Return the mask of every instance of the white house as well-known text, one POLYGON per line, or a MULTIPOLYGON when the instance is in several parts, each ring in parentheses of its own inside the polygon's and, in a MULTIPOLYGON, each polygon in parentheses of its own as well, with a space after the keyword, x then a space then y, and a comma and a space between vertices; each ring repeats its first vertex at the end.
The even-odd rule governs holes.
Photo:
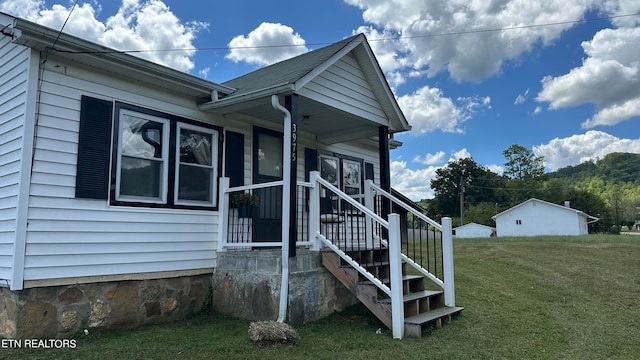
POLYGON ((589 215, 579 210, 571 208, 567 202, 564 206, 532 198, 492 217, 496 222, 497 236, 528 236, 551 235, 581 235, 588 234, 588 224, 600 220, 597 218, 589 215))
POLYGON ((469 223, 458 227, 454 229, 456 238, 487 238, 495 235, 496 231, 495 228, 480 224, 476 223, 469 223))
MULTIPOLYGON (((288 237, 294 244, 301 231, 283 234, 283 200, 305 195, 296 185, 307 180, 310 170, 321 170, 336 187, 354 196, 361 194, 366 179, 371 179, 383 189, 390 189, 389 148, 400 145, 392 135, 410 128, 364 36, 359 35, 220 84, 187 74, 18 18, 0 13, 0 274, 0 335, 7 337, 37 336, 48 337, 71 333, 81 326, 127 326, 156 321, 162 316, 176 318, 201 305, 215 269, 220 239, 226 239, 232 227, 220 222, 224 196, 219 189, 224 177, 233 187, 273 181, 271 190, 261 192, 262 200, 251 225, 253 241, 279 242, 288 237), (41 329, 28 329, 29 324, 40 324, 41 329)), ((305 218, 309 205, 300 199, 290 212, 292 228, 303 228, 295 220, 305 218)))

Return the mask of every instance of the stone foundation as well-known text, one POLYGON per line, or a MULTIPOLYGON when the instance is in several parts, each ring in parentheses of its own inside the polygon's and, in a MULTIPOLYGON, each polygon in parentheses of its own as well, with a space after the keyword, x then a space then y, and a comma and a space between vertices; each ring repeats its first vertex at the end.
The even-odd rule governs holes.
POLYGON ((151 280, 137 280, 32 288, 19 291, 12 291, 6 288, 0 288, 0 336, 7 338, 24 339, 39 339, 67 337, 84 328, 111 328, 115 329, 132 328, 147 324, 180 320, 190 314, 201 310, 210 289, 211 274, 151 280))
MULTIPOLYGON (((281 250, 240 251, 219 252, 217 260, 218 264, 213 275, 213 310, 247 320, 274 320, 278 319, 281 278, 281 250)), ((291 324, 300 324, 316 320, 357 303, 357 299, 327 270, 322 266, 320 253, 316 252, 299 252, 296 257, 289 259, 289 267, 290 271, 287 322, 291 324)))

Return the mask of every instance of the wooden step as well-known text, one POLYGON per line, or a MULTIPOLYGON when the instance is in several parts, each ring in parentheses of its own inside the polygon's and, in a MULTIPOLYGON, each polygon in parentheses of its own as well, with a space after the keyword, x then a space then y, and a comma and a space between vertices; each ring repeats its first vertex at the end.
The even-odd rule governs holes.
MULTIPOLYGON (((444 293, 441 291, 424 290, 418 292, 407 294, 403 296, 403 301, 406 302, 414 301, 419 299, 432 297, 441 295, 444 293)), ((379 302, 384 303, 390 304, 392 299, 388 298, 384 298, 386 299, 380 299, 379 302)))
POLYGON ((450 322, 452 316, 461 312, 465 308, 459 307, 441 307, 418 315, 407 317, 405 319, 405 336, 416 337, 421 337, 422 330, 422 326, 435 322, 438 328, 442 326, 442 320, 443 318, 450 322))

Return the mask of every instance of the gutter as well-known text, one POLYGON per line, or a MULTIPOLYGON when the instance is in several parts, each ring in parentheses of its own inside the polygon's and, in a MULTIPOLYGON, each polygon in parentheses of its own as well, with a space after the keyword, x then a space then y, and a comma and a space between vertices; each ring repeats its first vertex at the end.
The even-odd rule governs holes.
POLYGON ((214 91, 226 94, 232 94, 236 89, 209 81, 129 54, 125 52, 100 45, 66 33, 60 33, 56 30, 19 18, 14 18, 13 31, 13 42, 40 51, 44 51, 51 48, 52 44, 56 43, 53 54, 73 61, 87 63, 94 67, 132 77, 155 85, 159 84, 177 91, 187 90, 202 96, 208 96, 214 91))
MULTIPOLYGON (((232 94, 216 100, 212 97, 212 101, 198 105, 198 109, 201 111, 209 111, 239 104, 245 103, 249 101, 269 96, 275 94, 284 94, 295 91, 295 85, 287 82, 274 85, 266 88, 254 90, 236 95, 232 94)), ((280 110, 275 107, 272 101, 273 109, 280 110)))
POLYGON ((285 204, 290 204, 291 188, 291 184, 283 177, 289 177, 291 172, 291 162, 287 155, 291 153, 291 115, 289 111, 279 103, 278 95, 271 95, 271 103, 274 109, 281 112, 284 117, 283 165, 283 172, 282 219, 282 271, 279 307, 279 315, 277 321, 281 323, 285 321, 287 312, 289 286, 289 245, 290 207, 285 204))

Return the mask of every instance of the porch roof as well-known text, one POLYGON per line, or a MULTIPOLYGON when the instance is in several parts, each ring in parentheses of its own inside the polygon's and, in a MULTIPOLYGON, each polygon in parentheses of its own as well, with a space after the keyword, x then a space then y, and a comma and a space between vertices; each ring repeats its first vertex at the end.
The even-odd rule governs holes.
POLYGON ((318 140, 327 144, 363 138, 374 138, 378 136, 378 126, 383 125, 388 126, 390 134, 409 130, 410 126, 404 116, 364 35, 359 34, 330 45, 260 69, 221 84, 236 89, 232 94, 223 95, 199 106, 201 110, 225 114, 236 113, 280 123, 283 117, 271 108, 270 97, 275 94, 281 97, 293 94, 299 94, 300 129, 315 134, 318 140), (352 73, 336 74, 341 70, 338 65, 345 60, 355 65, 352 73), (360 84, 354 89, 350 88, 356 81, 360 84))

